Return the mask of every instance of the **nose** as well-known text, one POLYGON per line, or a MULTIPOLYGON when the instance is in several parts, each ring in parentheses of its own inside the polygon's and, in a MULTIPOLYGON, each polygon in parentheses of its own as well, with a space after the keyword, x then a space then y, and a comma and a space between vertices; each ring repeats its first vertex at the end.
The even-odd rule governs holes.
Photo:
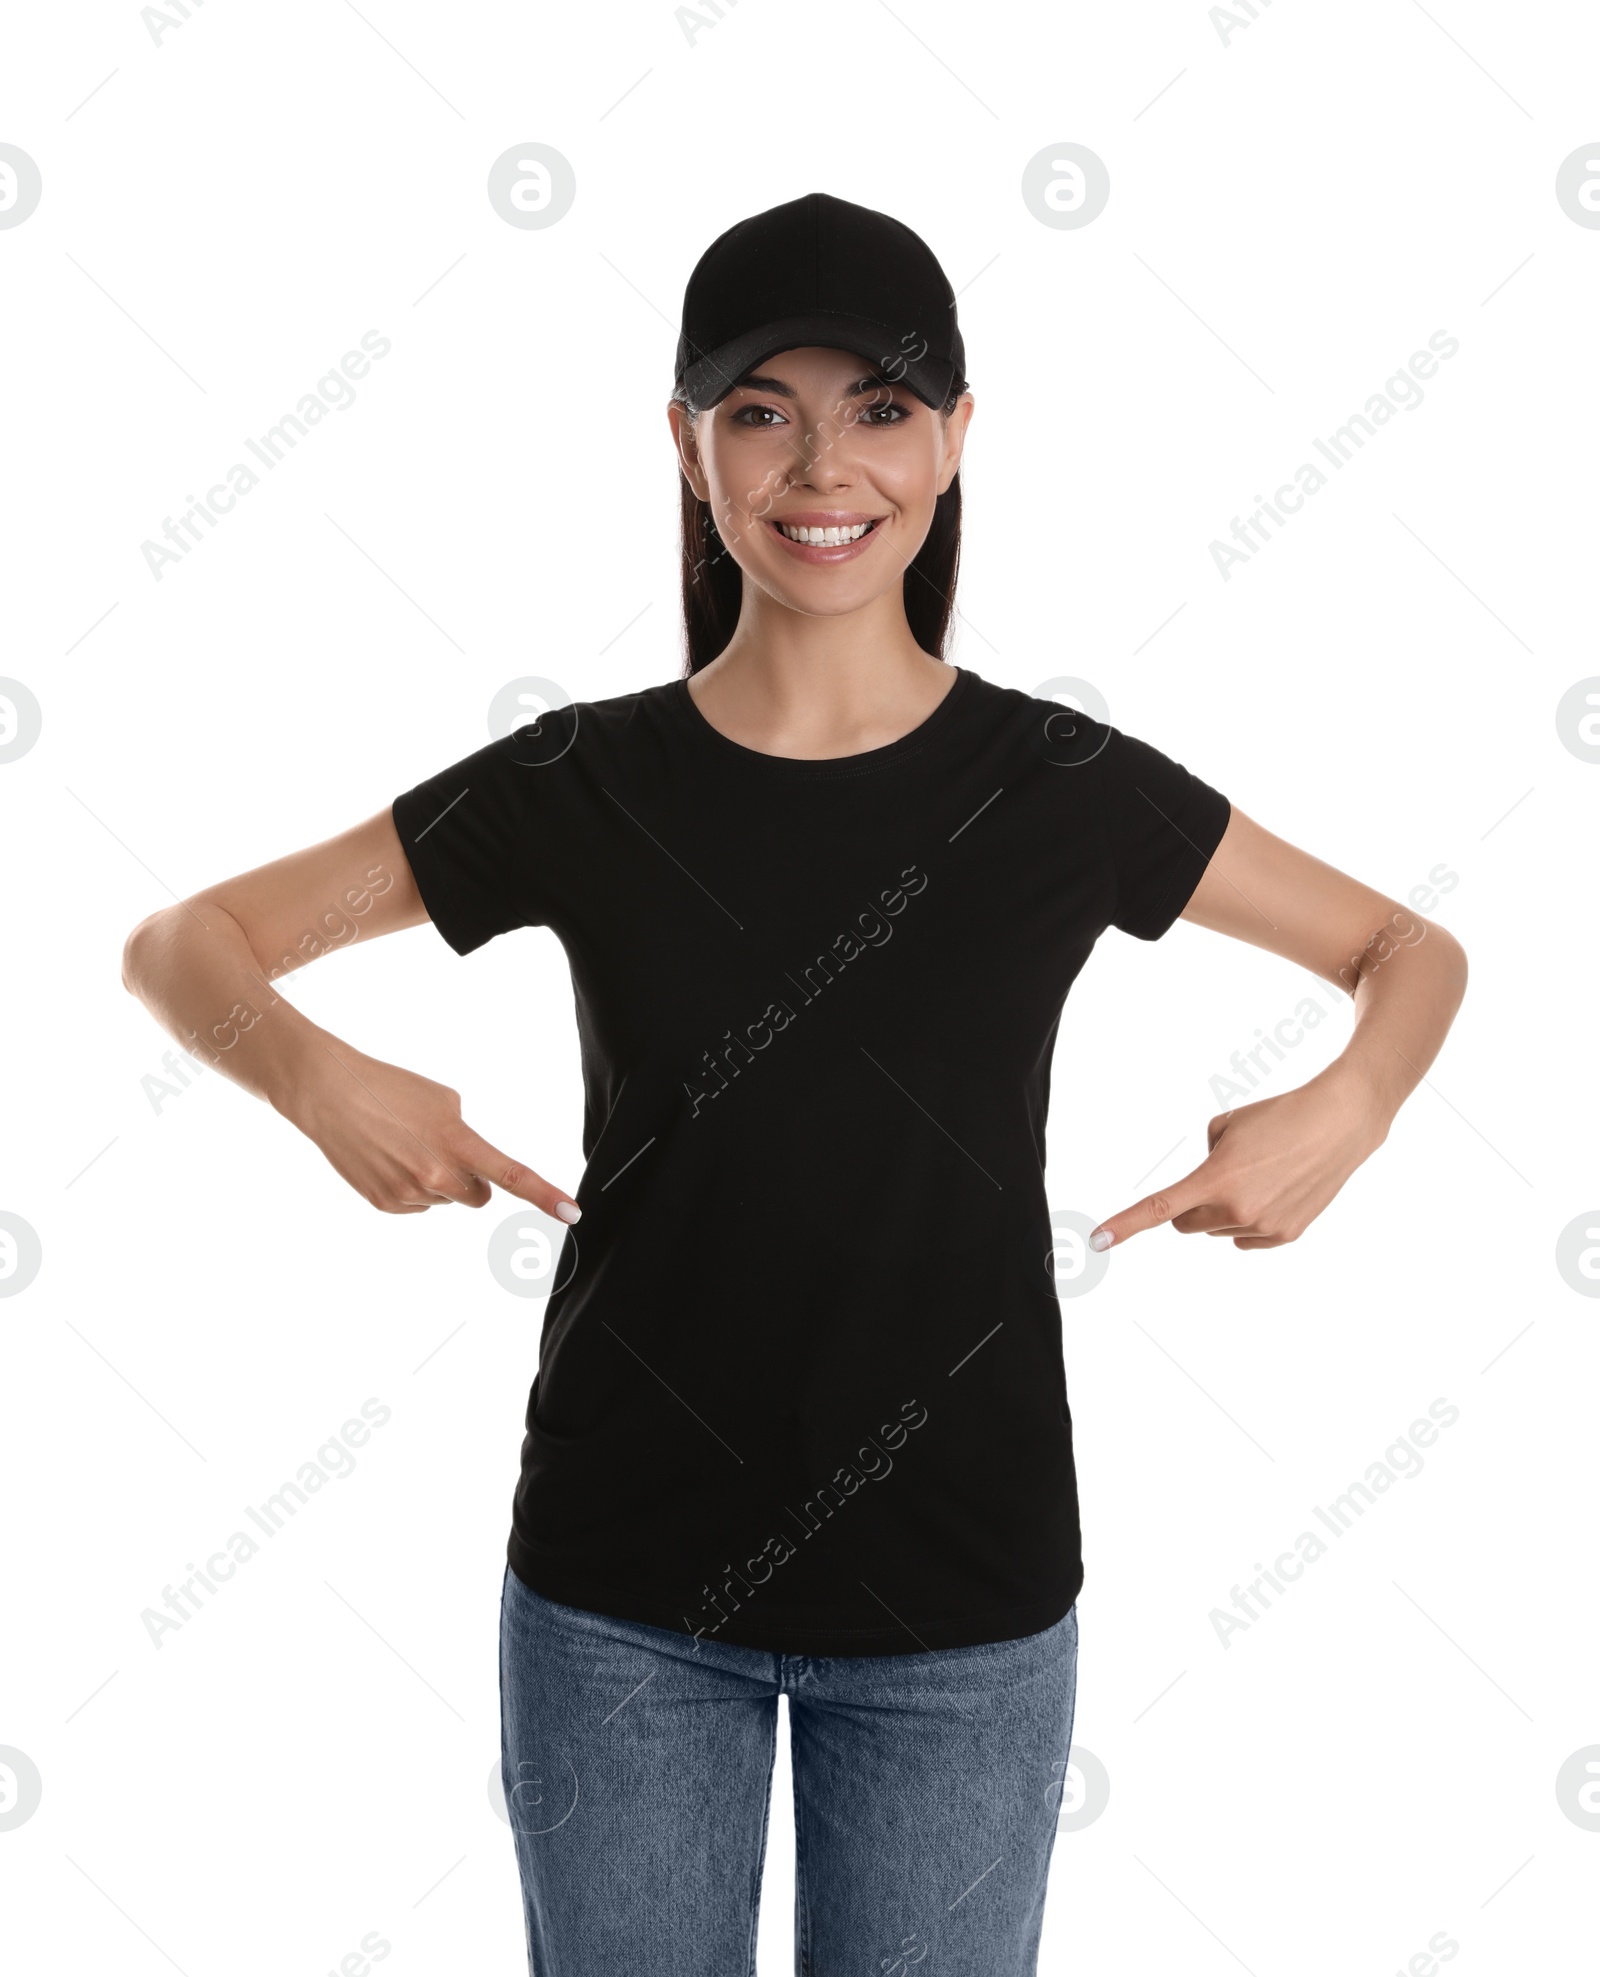
POLYGON ((797 444, 795 461, 790 473, 791 485, 808 487, 818 493, 834 493, 853 484, 856 477, 851 439, 853 429, 830 419, 808 427, 797 444))

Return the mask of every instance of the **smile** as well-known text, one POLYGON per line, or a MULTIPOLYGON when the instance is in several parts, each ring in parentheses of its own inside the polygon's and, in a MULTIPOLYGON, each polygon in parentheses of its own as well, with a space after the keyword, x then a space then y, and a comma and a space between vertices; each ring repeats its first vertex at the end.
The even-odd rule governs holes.
POLYGON ((846 527, 806 527, 777 523, 777 527, 791 540, 800 542, 821 543, 832 545, 857 539, 871 527, 870 523, 857 524, 846 527))
POLYGON ((779 520, 767 520, 766 524, 788 553, 804 561, 830 564, 855 558, 869 545, 885 517, 819 515, 779 520))

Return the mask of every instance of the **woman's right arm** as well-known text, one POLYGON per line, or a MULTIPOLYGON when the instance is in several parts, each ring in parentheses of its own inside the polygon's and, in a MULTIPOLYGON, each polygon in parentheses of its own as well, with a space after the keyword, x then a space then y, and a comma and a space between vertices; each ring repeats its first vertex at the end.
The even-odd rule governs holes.
POLYGON ((481 1208, 492 1198, 491 1183, 565 1221, 576 1221, 579 1211, 569 1196, 483 1139, 461 1120, 459 1093, 417 1074, 366 1055, 312 1021, 276 990, 274 983, 336 947, 424 923, 429 917, 388 808, 339 835, 206 888, 141 920, 124 943, 121 979, 180 1046, 270 1104, 317 1145, 338 1173, 376 1209, 410 1214, 447 1201, 481 1208))

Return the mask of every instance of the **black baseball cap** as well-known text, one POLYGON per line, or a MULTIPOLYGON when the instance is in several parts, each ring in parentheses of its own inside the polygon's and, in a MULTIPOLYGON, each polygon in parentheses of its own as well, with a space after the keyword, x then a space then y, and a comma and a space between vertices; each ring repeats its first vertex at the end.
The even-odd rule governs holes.
POLYGON ((685 290, 675 376, 675 389, 695 411, 716 404, 756 365, 781 350, 816 345, 848 349, 937 409, 966 384, 964 346, 957 322, 954 292, 934 254, 914 231, 889 215, 815 191, 743 220, 720 235, 698 260, 685 290))

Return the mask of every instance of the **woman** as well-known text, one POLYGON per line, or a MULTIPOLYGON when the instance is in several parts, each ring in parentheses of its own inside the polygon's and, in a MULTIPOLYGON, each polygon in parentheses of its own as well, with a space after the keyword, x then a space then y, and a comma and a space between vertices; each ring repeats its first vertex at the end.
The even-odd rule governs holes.
POLYGON ((885 215, 816 194, 749 219, 712 244, 688 284, 670 420, 682 472, 686 677, 554 713, 466 756, 341 836, 200 892, 134 930, 125 978, 169 1030, 274 1104, 380 1212, 488 1204, 496 1186, 565 1223, 531 1392, 502 1593, 503 1762, 533 1970, 578 1974, 752 1970, 779 1693, 790 1698, 797 1843, 796 1970, 1033 1972, 1058 1803, 1070 1747, 1083 1565, 1043 1159, 1051 1056, 1065 993, 1107 926, 1153 941, 1179 917, 1279 954, 1353 993, 1349 1045, 1306 1085, 1210 1120, 1208 1158, 1170 1188, 1112 1215, 1091 1238, 1100 1249, 1162 1224, 1260 1249, 1297 1239, 1369 1154, 1438 1050, 1465 987, 1465 956, 1449 934, 1264 830, 1169 755, 1112 727, 945 662, 959 539, 959 466, 973 408, 950 285, 921 239, 885 215), (362 893, 369 936, 431 920, 459 954, 519 926, 553 928, 572 969, 585 1075, 584 1176, 570 1195, 472 1131, 454 1090, 356 1051, 280 999, 247 1027, 212 1022, 321 905, 381 868, 395 883, 362 893))

